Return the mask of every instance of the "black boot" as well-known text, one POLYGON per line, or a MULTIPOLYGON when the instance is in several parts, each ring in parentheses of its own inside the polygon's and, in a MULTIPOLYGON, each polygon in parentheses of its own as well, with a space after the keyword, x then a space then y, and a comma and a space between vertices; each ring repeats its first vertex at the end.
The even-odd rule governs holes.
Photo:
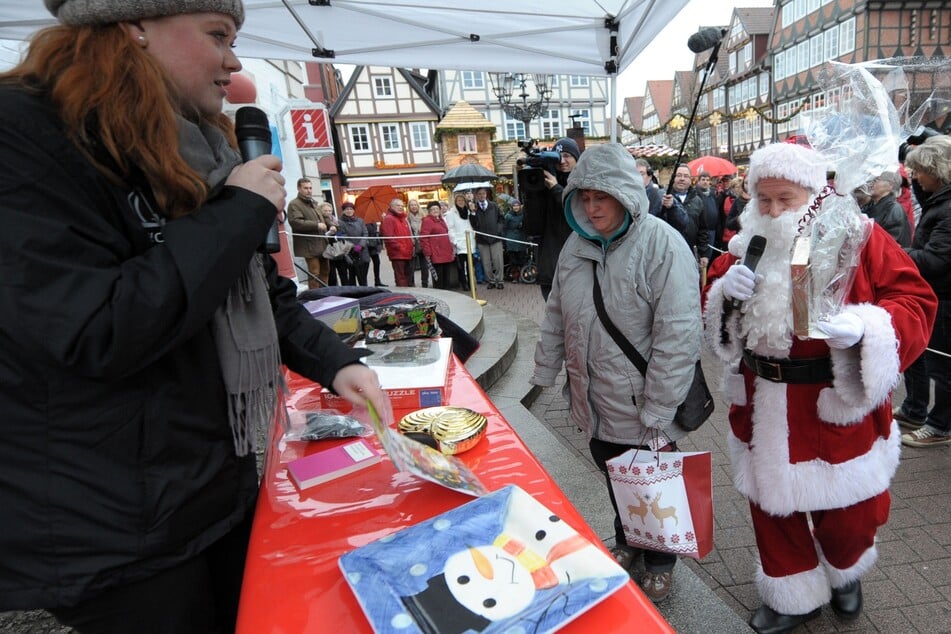
POLYGON ((831 606, 838 617, 845 620, 851 620, 856 618, 861 613, 863 605, 863 599, 860 581, 856 580, 840 588, 833 588, 832 593, 831 606))
POLYGON ((750 627, 759 634, 783 634, 812 619, 819 616, 821 609, 817 608, 808 614, 791 615, 781 614, 776 612, 768 606, 764 604, 754 613, 749 622, 750 627))

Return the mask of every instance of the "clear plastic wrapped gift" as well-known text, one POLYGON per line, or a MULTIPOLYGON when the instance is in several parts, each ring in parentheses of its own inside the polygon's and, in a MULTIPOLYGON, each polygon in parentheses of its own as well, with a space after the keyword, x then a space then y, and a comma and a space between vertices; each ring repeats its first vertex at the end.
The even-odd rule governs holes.
POLYGON ((853 197, 833 195, 823 200, 819 211, 798 238, 794 246, 791 268, 793 285, 792 296, 793 300, 794 334, 799 337, 824 338, 824 334, 816 328, 816 323, 840 312, 853 281, 862 250, 872 230, 873 221, 861 213, 853 197))
POLYGON ((885 172, 898 170, 898 150, 904 131, 903 122, 888 88, 865 67, 831 62, 824 65, 818 77, 826 96, 826 105, 803 113, 800 121, 810 145, 821 154, 835 174, 834 186, 826 188, 801 222, 801 233, 794 247, 792 260, 794 332, 799 337, 825 338, 815 324, 840 312, 850 290, 863 248, 873 230, 873 221, 862 212, 854 198, 849 193, 885 172))

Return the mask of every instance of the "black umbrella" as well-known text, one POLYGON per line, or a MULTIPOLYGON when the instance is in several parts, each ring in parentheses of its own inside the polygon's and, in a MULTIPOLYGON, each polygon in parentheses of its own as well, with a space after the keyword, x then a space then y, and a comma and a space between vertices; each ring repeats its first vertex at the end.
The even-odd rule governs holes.
POLYGON ((477 163, 466 163, 450 170, 442 177, 441 182, 445 184, 455 184, 469 182, 484 181, 497 179, 498 177, 494 172, 477 163))

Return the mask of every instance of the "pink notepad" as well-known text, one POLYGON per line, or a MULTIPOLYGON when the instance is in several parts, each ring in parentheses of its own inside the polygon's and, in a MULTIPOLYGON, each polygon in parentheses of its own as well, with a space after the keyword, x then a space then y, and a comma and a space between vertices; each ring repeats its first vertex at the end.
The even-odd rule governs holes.
POLYGON ((368 443, 363 438, 355 441, 320 451, 292 461, 287 466, 289 475, 300 489, 305 489, 375 464, 382 459, 383 454, 368 443))

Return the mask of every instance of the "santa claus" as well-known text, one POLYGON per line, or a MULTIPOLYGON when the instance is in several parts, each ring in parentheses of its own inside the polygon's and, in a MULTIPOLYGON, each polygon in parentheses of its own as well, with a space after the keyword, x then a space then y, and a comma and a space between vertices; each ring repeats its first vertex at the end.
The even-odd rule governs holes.
MULTIPOLYGON (((749 623, 759 633, 783 633, 816 616, 827 602, 841 619, 856 618, 862 609, 860 577, 876 562, 875 534, 887 520, 890 502, 888 487, 899 461, 900 435, 892 416, 890 393, 903 369, 925 349, 935 316, 936 298, 910 258, 880 226, 863 227, 868 240, 856 249, 854 279, 840 312, 820 322, 809 338, 794 335, 791 265, 793 242, 803 225, 824 212, 809 213, 809 207, 826 184, 826 165, 819 152, 794 144, 772 144, 752 154, 747 182, 753 198, 740 216, 742 230, 730 241, 729 268, 711 283, 706 301, 705 322, 707 342, 726 366, 722 389, 731 403, 729 440, 735 485, 749 500, 760 560, 756 583, 763 602, 749 623), (767 244, 754 272, 741 261, 753 236, 764 236, 767 244)), ((854 229, 864 222, 857 206, 843 217, 854 229)))

